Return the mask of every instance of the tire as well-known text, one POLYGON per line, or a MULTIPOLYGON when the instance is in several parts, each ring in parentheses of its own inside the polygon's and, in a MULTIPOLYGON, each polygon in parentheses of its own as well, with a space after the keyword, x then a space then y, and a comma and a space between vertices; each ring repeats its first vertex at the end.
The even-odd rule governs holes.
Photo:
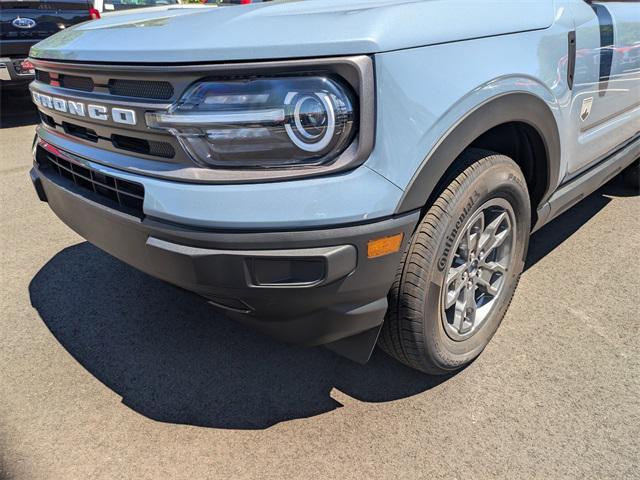
POLYGON ((633 164, 628 167, 623 171, 623 175, 625 183, 632 189, 636 192, 640 192, 640 160, 636 160, 633 164))
POLYGON ((498 328, 509 306, 524 267, 531 225, 531 205, 525 179, 518 165, 508 157, 484 150, 471 149, 464 152, 456 163, 457 167, 445 182, 442 192, 429 208, 414 233, 404 254, 389 295, 389 306, 379 339, 379 346, 386 352, 408 366, 430 374, 442 375, 465 367, 482 352, 498 328), (445 291, 445 279, 458 278, 445 291), (508 261, 508 268, 503 275, 498 267, 508 261), (489 253, 482 261, 472 253, 478 255, 489 253), (496 226, 497 236, 489 235, 496 226), (489 252, 491 244, 499 245, 489 252), (487 220, 483 228, 481 216, 487 220), (482 305, 474 311, 473 304, 482 305), (452 300, 454 306, 446 308, 452 300), (470 323, 474 315, 477 322, 470 323), (476 302, 476 295, 482 295, 476 302))

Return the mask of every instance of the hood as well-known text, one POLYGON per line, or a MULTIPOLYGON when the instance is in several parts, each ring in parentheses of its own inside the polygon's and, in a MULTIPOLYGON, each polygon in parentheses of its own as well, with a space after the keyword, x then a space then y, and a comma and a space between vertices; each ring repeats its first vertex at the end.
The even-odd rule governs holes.
POLYGON ((174 6, 151 11, 145 9, 106 16, 100 20, 87 22, 59 33, 32 47, 31 56, 44 59, 86 62, 145 63, 189 63, 368 54, 446 42, 546 28, 552 24, 554 16, 553 0, 301 0, 285 2, 270 2, 239 6, 185 8, 174 6))

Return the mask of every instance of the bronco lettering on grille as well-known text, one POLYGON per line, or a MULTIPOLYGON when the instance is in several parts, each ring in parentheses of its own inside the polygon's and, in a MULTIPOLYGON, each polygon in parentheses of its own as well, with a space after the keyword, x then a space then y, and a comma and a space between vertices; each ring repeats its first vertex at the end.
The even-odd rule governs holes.
POLYGON ((131 125, 136 125, 136 114, 133 110, 114 107, 112 108, 102 105, 89 104, 85 105, 83 102, 68 100, 62 98, 54 97, 36 92, 32 92, 33 100, 35 104, 45 108, 72 115, 82 117, 88 116, 90 118, 95 120, 106 121, 110 119, 116 123, 131 125))

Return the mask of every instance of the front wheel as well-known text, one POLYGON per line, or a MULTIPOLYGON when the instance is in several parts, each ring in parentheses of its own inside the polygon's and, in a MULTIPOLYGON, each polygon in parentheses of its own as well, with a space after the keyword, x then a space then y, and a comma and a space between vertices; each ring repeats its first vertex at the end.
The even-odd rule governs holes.
POLYGON ((531 207, 526 183, 520 168, 509 157, 482 150, 472 149, 465 152, 458 161, 458 168, 440 195, 426 213, 413 236, 405 253, 389 295, 389 307, 379 342, 382 349, 407 365, 431 374, 444 374, 464 367, 477 357, 489 342, 505 315, 523 270, 531 223, 531 207))

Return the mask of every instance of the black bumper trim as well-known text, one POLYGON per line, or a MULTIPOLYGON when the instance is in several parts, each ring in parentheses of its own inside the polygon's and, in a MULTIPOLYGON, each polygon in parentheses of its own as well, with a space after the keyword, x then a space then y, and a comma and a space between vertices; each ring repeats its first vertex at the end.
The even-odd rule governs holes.
MULTIPOLYGON (((284 232, 217 232, 194 230, 144 218, 133 217, 95 202, 68 183, 64 184, 34 167, 32 174, 35 186, 39 182, 51 208, 64 222, 91 243, 140 270, 210 299, 214 304, 226 308, 230 316, 282 341, 306 345, 318 345, 338 342, 335 350, 340 351, 340 340, 376 329, 382 324, 387 307, 386 296, 392 283, 404 249, 419 219, 419 211, 378 222, 355 226, 284 232), (400 252, 374 259, 367 258, 367 242, 372 239, 402 232, 405 236, 400 252), (256 280, 253 262, 257 259, 324 262, 323 269, 292 266, 289 270, 284 264, 268 265, 261 275, 271 281, 261 285, 256 280), (287 284, 288 275, 296 281, 287 284)), ((368 356, 349 344, 349 351, 358 351, 354 358, 361 361, 368 356)), ((368 342, 377 335, 360 335, 368 342)))
POLYGON ((39 177, 36 173, 35 169, 31 169, 29 173, 34 187, 39 200, 43 202, 47 202, 46 195, 43 188, 42 183, 39 177))
POLYGON ((356 269, 357 253, 353 245, 297 249, 275 250, 219 250, 188 246, 177 244, 149 236, 146 243, 147 247, 158 252, 159 258, 164 259, 166 269, 179 277, 189 278, 192 284, 219 285, 228 288, 286 288, 290 289, 311 288, 331 283, 344 278, 356 269), (288 264, 299 267, 289 275, 282 267, 288 264), (241 273, 238 277, 228 276, 226 273, 232 271, 241 273), (223 279, 218 276, 219 271, 225 272, 223 279), (276 281, 280 272, 280 280, 276 281))

